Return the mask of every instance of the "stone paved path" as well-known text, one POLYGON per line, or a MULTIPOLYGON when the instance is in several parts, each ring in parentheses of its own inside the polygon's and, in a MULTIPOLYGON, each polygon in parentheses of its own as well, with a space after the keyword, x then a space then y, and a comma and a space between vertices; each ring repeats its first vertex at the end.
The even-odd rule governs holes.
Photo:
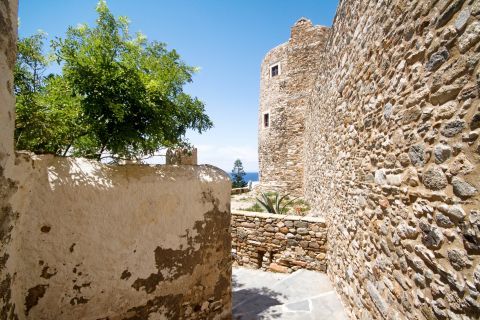
POLYGON ((295 319, 304 320, 346 320, 347 318, 343 307, 327 276, 324 274, 306 270, 299 270, 291 274, 281 274, 236 267, 233 270, 233 320, 274 319, 291 320, 295 319))

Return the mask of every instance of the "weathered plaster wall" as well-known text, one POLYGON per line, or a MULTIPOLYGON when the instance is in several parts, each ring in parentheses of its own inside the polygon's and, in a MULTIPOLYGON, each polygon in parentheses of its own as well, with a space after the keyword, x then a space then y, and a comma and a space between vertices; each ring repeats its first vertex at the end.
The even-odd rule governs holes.
POLYGON ((291 272, 302 268, 325 272, 327 267, 326 254, 327 233, 324 218, 312 217, 290 216, 266 213, 238 211, 233 211, 231 224, 232 228, 232 250, 236 264, 278 272, 291 272))
POLYGON ((265 57, 262 63, 261 71, 259 119, 259 169, 260 189, 267 191, 279 191, 299 195, 303 194, 303 160, 305 112, 312 86, 315 80, 313 76, 319 62, 318 56, 323 49, 328 33, 328 28, 321 26, 315 26, 308 20, 302 17, 291 29, 291 36, 289 41, 271 50, 265 57), (270 77, 270 67, 278 63, 281 71, 278 76, 270 77), (264 113, 269 113, 270 123, 269 127, 264 126, 263 117, 264 113))
POLYGON ((12 244, 17 252, 15 267, 15 280, 12 285, 12 297, 17 303, 16 313, 20 319, 222 319, 230 317, 230 289, 231 265, 229 224, 230 180, 223 171, 209 166, 153 166, 133 165, 108 167, 85 159, 42 157, 19 156, 17 168, 22 188, 15 196, 20 214, 12 244))
POLYGON ((478 319, 480 314, 480 146, 478 137, 480 133, 480 0, 387 1, 343 0, 340 4, 318 71, 311 103, 306 113, 305 182, 308 200, 318 212, 324 212, 328 230, 328 272, 354 318, 423 319, 478 319))
POLYGON ((0 319, 229 319, 231 315, 231 252, 229 222, 230 180, 221 170, 208 166, 119 166, 111 167, 83 159, 59 158, 22 153, 15 155, 13 146, 14 104, 12 71, 15 59, 17 16, 17 2, 12 0, 0 1, 0 319))
POLYGON ((13 149, 14 100, 13 91, 13 70, 16 53, 17 21, 17 1, 11 0, 0 1, 0 319, 14 319, 15 302, 12 298, 11 293, 11 285, 15 275, 15 271, 11 266, 12 259, 15 259, 15 253, 11 246, 11 240, 15 225, 17 214, 13 208, 12 199, 18 187, 17 181, 13 178, 11 170, 14 164, 13 149))
POLYGON ((173 149, 168 149, 166 155, 166 164, 169 165, 196 165, 198 164, 197 155, 197 148, 196 148, 189 149, 177 149, 171 150, 173 149))

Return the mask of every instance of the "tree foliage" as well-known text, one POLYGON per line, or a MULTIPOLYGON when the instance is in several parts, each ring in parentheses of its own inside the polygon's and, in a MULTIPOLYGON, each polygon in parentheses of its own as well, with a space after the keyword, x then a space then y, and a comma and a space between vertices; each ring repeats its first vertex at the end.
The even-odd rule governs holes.
POLYGON ((82 132, 80 117, 80 99, 71 95, 69 85, 61 76, 55 75, 44 76, 44 72, 50 62, 42 53, 43 42, 45 37, 44 33, 38 33, 32 36, 23 39, 19 39, 17 61, 14 73, 14 88, 16 96, 16 121, 15 136, 17 149, 33 151, 37 153, 44 153, 65 154, 77 136, 82 132))
POLYGON ((234 162, 234 166, 232 170, 232 188, 242 188, 247 186, 247 184, 244 179, 244 177, 246 174, 243 168, 243 165, 240 159, 238 159, 234 162))
POLYGON ((117 158, 133 159, 152 154, 161 147, 188 146, 185 135, 189 128, 201 133, 212 127, 212 122, 205 113, 204 105, 200 100, 185 93, 182 87, 191 81, 196 69, 185 64, 175 50, 167 50, 165 44, 156 41, 150 42, 140 32, 133 36, 128 31, 129 22, 126 17, 115 18, 109 10, 105 1, 101 0, 97 6, 98 18, 94 27, 83 25, 68 28, 65 38, 56 38, 52 43, 56 60, 62 67, 62 75, 33 80, 30 60, 38 59, 38 63, 43 62, 41 54, 41 37, 33 39, 35 45, 19 46, 19 61, 16 76, 19 86, 23 87, 22 78, 30 85, 41 88, 40 93, 27 103, 20 102, 17 107, 22 118, 18 125, 20 146, 35 151, 43 150, 59 154, 70 154, 98 159, 105 153, 117 158), (53 142, 54 146, 44 147, 44 141, 35 141, 34 136, 53 142), (39 116, 30 117, 23 109, 32 111, 39 116), (42 125, 52 131, 44 135, 45 129, 40 130, 42 125), (26 55, 33 48, 34 53, 26 55))

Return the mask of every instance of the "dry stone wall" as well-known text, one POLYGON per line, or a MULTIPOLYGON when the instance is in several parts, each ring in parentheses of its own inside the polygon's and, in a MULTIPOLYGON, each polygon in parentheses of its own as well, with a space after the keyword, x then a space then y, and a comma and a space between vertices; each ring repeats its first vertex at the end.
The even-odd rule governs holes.
POLYGON ((236 264, 278 272, 291 272, 302 268, 325 272, 327 267, 326 250, 327 234, 323 218, 292 216, 253 212, 233 211, 231 224, 232 232, 232 251, 236 264))
POLYGON ((271 50, 265 57, 261 69, 259 128, 259 169, 260 189, 267 191, 279 191, 299 195, 303 194, 303 159, 305 114, 309 96, 315 79, 312 75, 315 71, 319 62, 318 56, 323 48, 328 32, 328 28, 320 26, 314 26, 309 20, 302 18, 291 28, 291 37, 289 41, 271 50), (275 65, 279 66, 279 73, 276 77, 271 75, 271 67, 275 65), (264 116, 267 112, 269 116, 269 124, 266 128, 264 116))
POLYGON ((339 5, 334 23, 318 68, 317 78, 306 114, 305 145, 305 193, 314 210, 324 213, 328 229, 328 273, 354 319, 480 319, 480 311, 480 123, 480 0, 410 0, 359 1, 343 0, 339 5))

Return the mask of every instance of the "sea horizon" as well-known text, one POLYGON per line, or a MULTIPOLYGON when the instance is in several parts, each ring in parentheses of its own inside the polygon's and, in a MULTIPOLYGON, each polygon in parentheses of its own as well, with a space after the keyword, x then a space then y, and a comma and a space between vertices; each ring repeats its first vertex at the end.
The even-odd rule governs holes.
MULTIPOLYGON (((251 181, 254 182, 259 181, 258 174, 258 172, 245 172, 244 180, 247 182, 251 181)), ((231 172, 229 173, 230 177, 232 177, 232 173, 231 172)))

